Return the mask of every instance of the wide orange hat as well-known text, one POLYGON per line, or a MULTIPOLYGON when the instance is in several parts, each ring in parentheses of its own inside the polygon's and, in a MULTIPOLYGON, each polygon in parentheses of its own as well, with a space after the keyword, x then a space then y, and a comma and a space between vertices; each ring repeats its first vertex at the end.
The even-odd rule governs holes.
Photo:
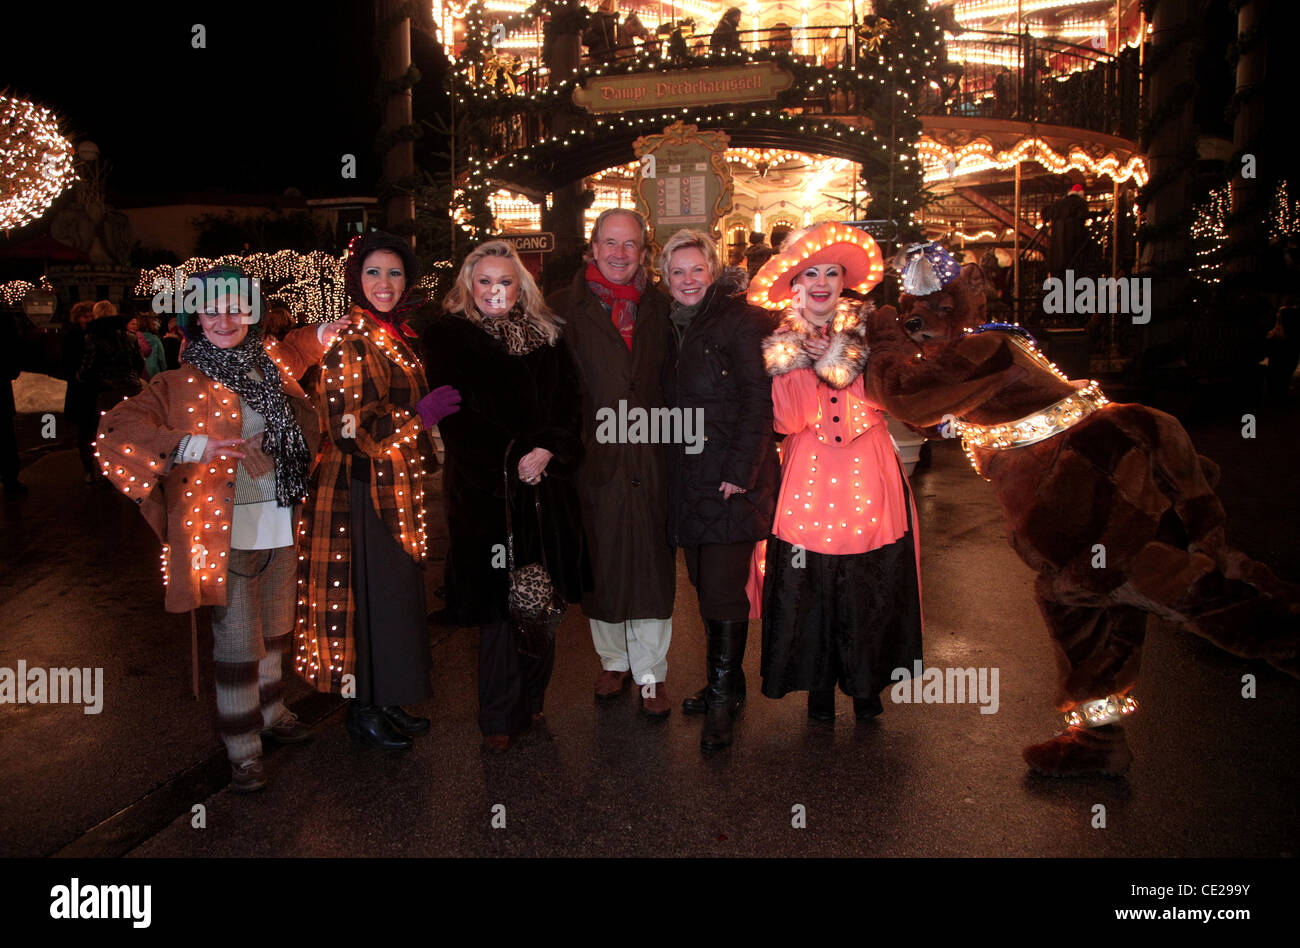
POLYGON ((809 229, 768 260, 750 282, 747 297, 750 303, 772 310, 782 309, 790 305, 793 295, 792 280, 807 267, 834 263, 843 267, 843 287, 865 294, 878 284, 884 277, 884 264, 879 246, 871 236, 858 228, 836 222, 827 222, 809 229))

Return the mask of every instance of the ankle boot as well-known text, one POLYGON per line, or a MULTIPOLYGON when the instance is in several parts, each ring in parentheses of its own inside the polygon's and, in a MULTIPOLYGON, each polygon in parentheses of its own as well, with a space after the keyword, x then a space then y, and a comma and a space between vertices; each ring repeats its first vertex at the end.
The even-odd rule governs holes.
POLYGON ((727 747, 732 743, 734 719, 744 705, 743 659, 748 633, 748 620, 725 621, 710 620, 706 622, 708 641, 709 686, 705 690, 707 715, 702 731, 701 750, 712 750, 727 747))
POLYGON ((371 705, 361 705, 356 699, 352 699, 349 704, 345 718, 345 725, 350 735, 356 742, 387 750, 409 750, 412 746, 412 740, 394 729, 378 707, 371 705))
POLYGON ((386 719, 399 730, 409 735, 417 734, 426 732, 430 726, 430 718, 411 715, 399 706, 382 706, 378 709, 386 719))

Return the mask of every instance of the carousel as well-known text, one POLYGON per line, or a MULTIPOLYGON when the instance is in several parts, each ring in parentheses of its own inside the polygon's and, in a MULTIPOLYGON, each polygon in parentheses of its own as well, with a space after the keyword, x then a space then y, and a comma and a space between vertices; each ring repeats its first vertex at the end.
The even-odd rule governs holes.
POLYGON ((494 233, 554 235, 554 250, 575 247, 601 210, 637 206, 654 218, 664 207, 645 194, 646 142, 674 127, 722 137, 717 188, 708 192, 710 207, 692 219, 722 239, 732 262, 741 261, 753 234, 769 245, 785 231, 828 220, 861 222, 885 247, 904 239, 940 239, 966 260, 986 265, 1013 315, 1021 316, 1048 266, 1050 208, 1071 192, 1085 202, 1088 240, 1068 263, 1077 271, 1101 274, 1131 270, 1137 254, 1135 193, 1148 179, 1147 161, 1137 148, 1142 40, 1148 30, 1138 0, 848 0, 744 0, 736 5, 697 0, 675 3, 622 0, 599 3, 435 0, 434 21, 454 67, 455 110, 477 121, 455 173, 463 195, 477 188, 489 209, 494 233))

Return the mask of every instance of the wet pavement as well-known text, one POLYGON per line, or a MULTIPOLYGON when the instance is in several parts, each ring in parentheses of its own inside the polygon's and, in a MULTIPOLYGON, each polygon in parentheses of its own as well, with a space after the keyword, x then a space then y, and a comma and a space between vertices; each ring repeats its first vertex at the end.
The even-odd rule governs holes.
MULTIPOLYGON (((1011 551, 990 491, 951 442, 934 444, 932 468, 913 477, 920 518, 927 664, 998 669, 998 712, 983 715, 976 704, 892 705, 872 724, 856 724, 849 699, 839 695, 835 724, 809 722, 801 694, 772 702, 758 692, 757 622, 746 662, 751 694, 731 749, 706 757, 698 749, 700 718, 681 715, 678 700, 703 682, 703 632, 693 592, 680 565, 668 683, 675 711, 663 722, 638 715, 633 695, 597 706, 591 688, 599 668, 582 615, 574 608, 562 626, 545 722, 501 757, 481 753, 476 723, 475 630, 431 627, 435 698, 413 709, 435 723, 410 754, 391 756, 350 744, 337 698, 314 695, 288 671, 291 703, 315 728, 312 743, 275 750, 266 760, 271 785, 260 794, 235 795, 215 727, 206 615, 200 617, 200 698, 190 696, 189 617, 163 612, 158 542, 132 504, 106 489, 83 484, 74 452, 55 442, 24 453, 29 496, 0 500, 0 667, 103 667, 104 711, 90 716, 74 705, 0 705, 0 856, 81 855, 187 856, 696 855, 805 856, 1295 856, 1297 849, 1300 683, 1262 664, 1235 659, 1187 632, 1151 625, 1137 694, 1143 705, 1127 729, 1136 761, 1125 779, 1052 780, 1027 773, 1019 748, 1052 735, 1060 722, 1050 705, 1055 675, 1051 646, 1032 601, 1032 574, 1011 551), (1257 676, 1257 698, 1241 697, 1245 673, 1257 676), (1106 807, 1106 827, 1094 828, 1096 804, 1106 807), (206 826, 194 827, 194 806, 203 806, 206 826)), ((1295 410, 1259 418, 1257 437, 1246 441, 1232 418, 1190 427, 1199 450, 1220 462, 1231 539, 1286 578, 1300 582, 1295 410)), ((442 568, 437 559, 426 573, 432 607, 442 568)), ((440 510, 434 519, 436 555, 446 546, 440 510)))

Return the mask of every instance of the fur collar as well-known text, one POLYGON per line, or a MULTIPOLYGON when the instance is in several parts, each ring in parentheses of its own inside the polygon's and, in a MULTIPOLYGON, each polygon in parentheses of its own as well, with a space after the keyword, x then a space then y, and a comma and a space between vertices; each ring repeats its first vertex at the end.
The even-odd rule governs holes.
POLYGON ((812 368, 822 381, 836 389, 846 389, 864 372, 868 359, 867 323, 875 308, 871 303, 840 299, 831 325, 830 346, 824 355, 815 363, 802 347, 803 341, 818 330, 791 307, 783 311, 777 330, 763 341, 764 365, 770 375, 777 376, 802 368, 812 368))

